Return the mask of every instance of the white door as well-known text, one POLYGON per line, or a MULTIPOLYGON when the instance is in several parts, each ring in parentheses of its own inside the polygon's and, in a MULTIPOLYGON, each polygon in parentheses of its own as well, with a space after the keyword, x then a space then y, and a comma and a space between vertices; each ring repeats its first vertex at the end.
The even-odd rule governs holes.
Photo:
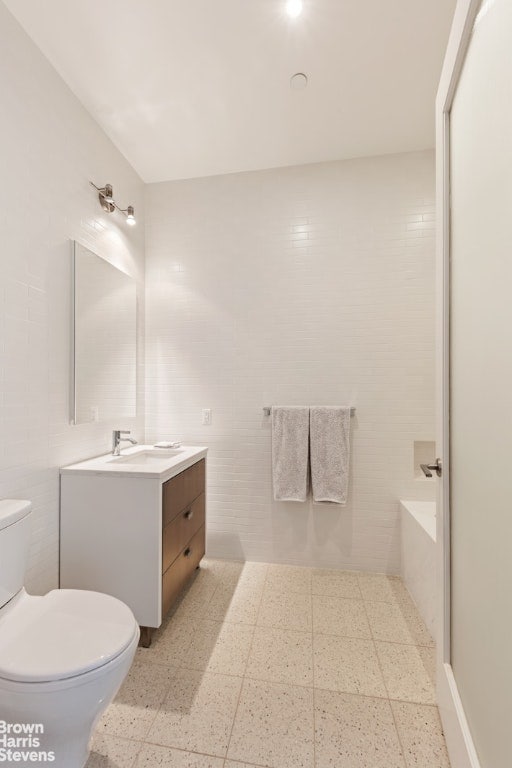
POLYGON ((439 694, 442 715, 455 767, 510 768, 510 729, 512 725, 512 220, 512 5, 511 0, 485 0, 481 3, 464 0, 460 4, 438 98, 439 242, 439 337, 443 339, 438 380, 439 403, 438 435, 444 466, 439 492, 440 573, 445 587, 440 607, 439 694))

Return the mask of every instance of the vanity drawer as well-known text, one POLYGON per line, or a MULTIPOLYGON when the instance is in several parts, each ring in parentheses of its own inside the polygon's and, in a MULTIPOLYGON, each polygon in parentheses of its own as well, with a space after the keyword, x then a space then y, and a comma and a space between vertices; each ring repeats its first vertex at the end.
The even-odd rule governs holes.
POLYGON ((164 573, 168 568, 199 528, 205 525, 205 494, 201 493, 198 497, 175 517, 163 530, 162 545, 162 569, 164 573))
POLYGON ((162 519, 164 527, 174 519, 178 514, 186 509, 205 489, 205 460, 203 459, 169 480, 163 485, 162 500, 162 519))
POLYGON ((200 562, 205 552, 205 528, 204 524, 195 534, 180 554, 162 576, 162 616, 165 616, 188 579, 189 579, 200 562))

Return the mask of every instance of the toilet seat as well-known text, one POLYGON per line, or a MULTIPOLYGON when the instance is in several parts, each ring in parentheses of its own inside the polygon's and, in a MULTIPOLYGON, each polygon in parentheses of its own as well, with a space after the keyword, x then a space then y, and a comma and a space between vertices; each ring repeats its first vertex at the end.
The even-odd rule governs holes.
POLYGON ((123 653, 131 644, 138 629, 132 613, 126 605, 114 597, 96 592, 77 590, 54 590, 43 596, 29 596, 24 592, 9 611, 0 616, 0 679, 29 683, 48 682, 72 678, 102 667, 123 653))

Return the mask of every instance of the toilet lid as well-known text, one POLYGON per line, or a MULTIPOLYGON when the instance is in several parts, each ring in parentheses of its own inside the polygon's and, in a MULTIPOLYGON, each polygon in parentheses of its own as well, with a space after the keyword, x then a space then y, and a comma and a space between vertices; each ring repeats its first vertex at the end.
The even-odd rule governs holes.
POLYGON ((101 593, 77 590, 55 590, 42 597, 27 595, 0 619, 0 677, 12 681, 43 682, 74 677, 102 666, 121 654, 134 638, 136 623, 131 610, 118 599, 101 593))

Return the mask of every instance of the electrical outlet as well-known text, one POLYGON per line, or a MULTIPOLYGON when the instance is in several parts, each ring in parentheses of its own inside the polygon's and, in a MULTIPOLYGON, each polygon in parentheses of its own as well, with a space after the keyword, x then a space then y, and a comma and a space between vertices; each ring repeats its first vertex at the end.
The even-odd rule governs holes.
POLYGON ((205 425, 211 425, 212 415, 211 409, 203 409, 202 412, 202 424, 205 425))

